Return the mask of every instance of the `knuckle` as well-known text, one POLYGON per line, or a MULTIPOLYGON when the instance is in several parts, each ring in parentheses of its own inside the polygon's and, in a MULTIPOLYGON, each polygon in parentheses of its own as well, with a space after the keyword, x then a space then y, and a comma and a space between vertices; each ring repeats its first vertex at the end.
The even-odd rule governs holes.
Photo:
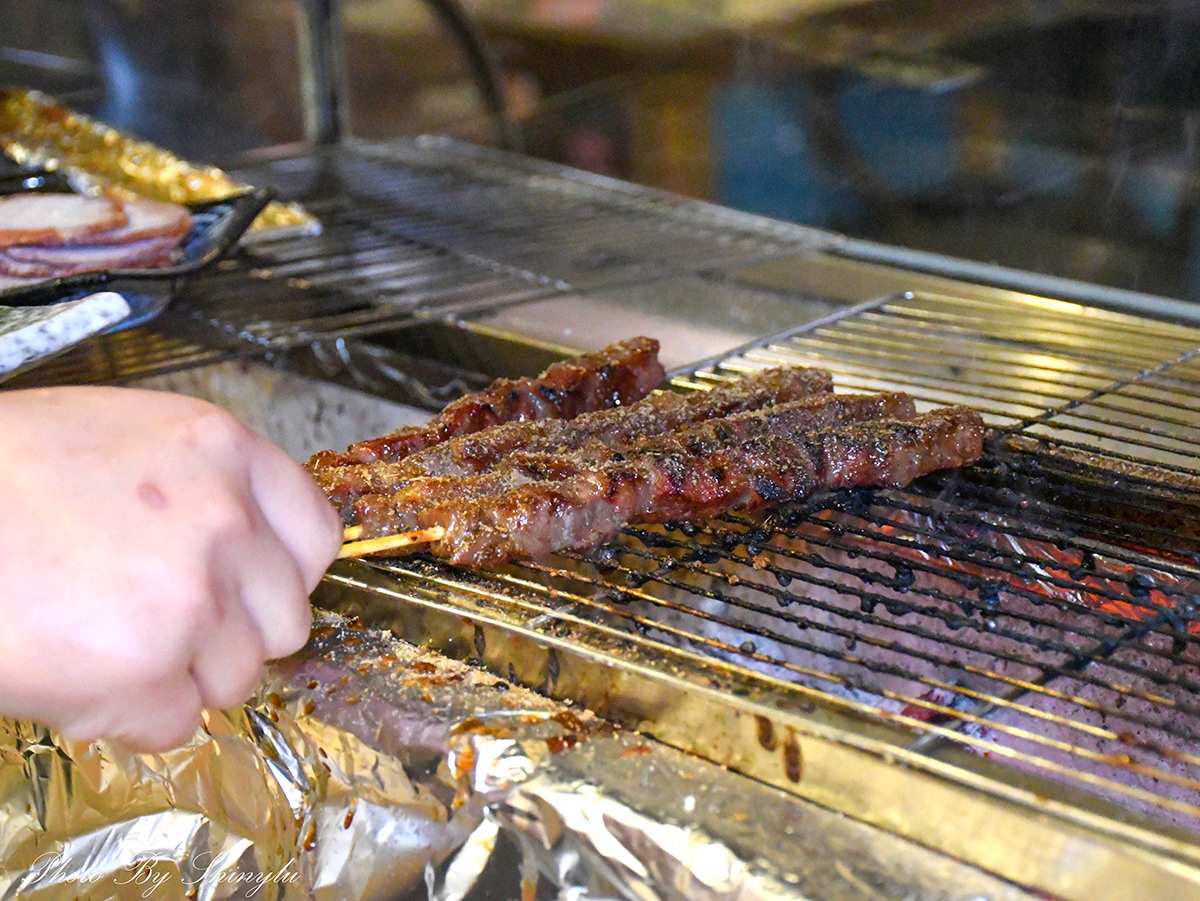
POLYGON ((219 459, 239 459, 244 456, 251 438, 251 431, 231 414, 214 405, 202 404, 182 423, 182 442, 187 446, 219 459))
POLYGON ((201 722, 201 708, 189 705, 175 709, 155 728, 142 736, 138 736, 138 743, 148 751, 167 751, 185 744, 195 733, 201 722))
POLYGON ((135 684, 130 686, 132 697, 156 691, 162 685, 175 683, 187 671, 188 659, 186 655, 175 651, 160 648, 152 652, 145 652, 138 662, 135 684))
POLYGON ((277 628, 272 628, 272 641, 268 650, 272 659, 287 656, 298 651, 305 646, 311 633, 312 621, 312 609, 305 596, 301 603, 288 606, 288 614, 280 618, 285 621, 278 624, 277 628))
POLYGON ((218 612, 222 602, 203 572, 189 572, 185 570, 176 575, 176 581, 167 597, 168 603, 162 618, 170 620, 169 634, 184 636, 192 634, 210 622, 218 612))

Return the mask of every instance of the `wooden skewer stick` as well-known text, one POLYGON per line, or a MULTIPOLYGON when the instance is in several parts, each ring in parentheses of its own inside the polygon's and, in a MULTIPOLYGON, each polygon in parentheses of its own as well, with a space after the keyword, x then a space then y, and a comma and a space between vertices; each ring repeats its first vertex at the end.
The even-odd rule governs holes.
POLYGON ((363 526, 359 525, 353 525, 345 528, 343 536, 343 542, 348 542, 355 541, 361 538, 364 530, 363 526))
POLYGON ((439 525, 424 529, 358 541, 351 541, 344 544, 338 554, 338 559, 365 556, 387 552, 416 544, 428 543, 439 540, 445 533, 445 529, 439 525))

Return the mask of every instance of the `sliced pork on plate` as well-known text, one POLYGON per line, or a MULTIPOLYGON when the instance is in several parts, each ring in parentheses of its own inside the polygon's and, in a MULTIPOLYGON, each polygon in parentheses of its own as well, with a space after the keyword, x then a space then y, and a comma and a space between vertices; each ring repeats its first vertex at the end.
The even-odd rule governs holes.
POLYGON ((122 204, 113 198, 53 193, 31 193, 13 195, 0 199, 0 248, 33 245, 58 245, 86 241, 90 236, 114 230, 126 224, 128 218, 122 204))
POLYGON ((61 193, 29 193, 0 198, 0 288, 17 287, 49 279, 101 270, 160 267, 175 261, 192 224, 191 213, 183 206, 138 198, 95 197, 61 193))

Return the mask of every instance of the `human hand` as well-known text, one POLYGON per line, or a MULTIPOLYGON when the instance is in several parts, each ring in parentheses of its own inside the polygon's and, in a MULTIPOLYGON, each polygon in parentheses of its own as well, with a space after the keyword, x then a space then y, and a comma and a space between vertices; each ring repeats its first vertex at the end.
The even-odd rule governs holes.
POLYGON ((202 708, 223 708, 243 702, 257 685, 265 660, 293 653, 306 642, 312 620, 308 597, 340 546, 341 528, 336 512, 297 463, 214 405, 178 395, 120 388, 82 387, 0 392, 0 667, 0 713, 53 725, 68 739, 112 738, 136 750, 162 750, 183 743, 198 724, 202 708))

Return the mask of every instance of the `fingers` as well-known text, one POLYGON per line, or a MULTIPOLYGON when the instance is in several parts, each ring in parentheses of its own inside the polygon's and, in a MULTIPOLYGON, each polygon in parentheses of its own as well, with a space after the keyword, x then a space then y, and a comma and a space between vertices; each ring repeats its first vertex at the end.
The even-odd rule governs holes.
POLYGON ((266 659, 293 653, 307 640, 312 618, 308 597, 340 546, 341 529, 336 512, 297 462, 219 409, 199 401, 155 392, 100 388, 0 393, 0 458, 22 460, 20 472, 0 470, 0 491, 13 515, 0 518, 0 582, 0 712, 25 716, 56 726, 71 738, 116 737, 136 749, 159 750, 188 739, 203 709, 238 705, 254 691, 266 659), (52 517, 56 542, 31 542, 27 523, 52 517), (72 649, 66 660, 54 658, 66 639, 72 649))
POLYGON ((249 613, 240 598, 241 590, 235 579, 225 578, 223 586, 214 589, 222 594, 218 605, 219 615, 210 621, 207 627, 194 634, 192 657, 188 673, 198 689, 200 700, 204 707, 214 709, 236 706, 247 699, 260 681, 267 653, 259 624, 249 613))
POLYGON ((251 466, 251 489, 266 522, 295 561, 306 593, 313 590, 340 548, 342 529, 339 515, 308 474, 296 463, 275 447, 269 446, 253 459, 251 466))
POLYGON ((192 736, 200 722, 203 706, 198 686, 187 672, 179 672, 172 678, 144 686, 139 693, 137 707, 131 707, 119 696, 109 696, 72 718, 55 724, 64 738, 74 741, 87 741, 103 736, 132 750, 148 752, 161 752, 180 746, 192 736))
POLYGON ((341 526, 336 512, 300 465, 275 446, 225 414, 211 410, 198 424, 190 424, 187 440, 201 448, 206 458, 226 473, 222 494, 202 501, 203 513, 197 513, 214 545, 211 564, 216 576, 237 578, 238 596, 259 630, 268 657, 284 656, 300 648, 307 638, 312 618, 307 598, 341 545, 341 526))
POLYGON ((312 612, 309 600, 309 586, 297 560, 274 531, 267 524, 261 512, 256 509, 253 514, 258 523, 254 533, 258 539, 243 542, 228 551, 224 565, 235 580, 236 587, 225 600, 227 619, 243 619, 243 628, 253 629, 258 638, 262 653, 269 659, 285 656, 298 650, 306 643, 311 628, 312 612))

